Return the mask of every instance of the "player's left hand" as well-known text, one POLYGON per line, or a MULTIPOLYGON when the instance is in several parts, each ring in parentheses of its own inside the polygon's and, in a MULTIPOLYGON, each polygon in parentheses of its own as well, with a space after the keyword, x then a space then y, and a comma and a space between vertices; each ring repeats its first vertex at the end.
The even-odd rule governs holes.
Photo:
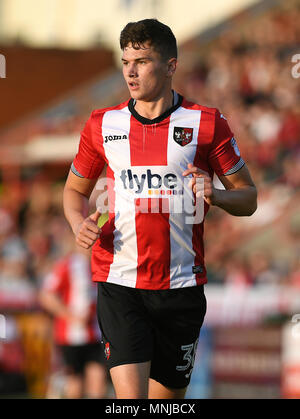
POLYGON ((188 165, 188 169, 181 174, 184 176, 192 175, 193 176, 190 181, 188 186, 189 186, 191 190, 195 193, 196 197, 200 197, 202 196, 205 201, 210 205, 214 205, 216 196, 216 189, 213 184, 212 180, 208 173, 202 170, 190 163, 188 165), (203 179, 203 183, 196 182, 198 177, 203 179))

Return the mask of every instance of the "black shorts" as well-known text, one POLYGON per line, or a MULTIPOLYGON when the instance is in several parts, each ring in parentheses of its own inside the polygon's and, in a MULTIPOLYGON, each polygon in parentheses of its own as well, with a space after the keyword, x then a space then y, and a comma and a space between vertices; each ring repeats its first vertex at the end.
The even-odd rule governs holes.
POLYGON ((93 343, 81 345, 59 345, 59 349, 62 357, 63 363, 68 373, 77 374, 82 374, 84 371, 86 365, 91 362, 96 362, 100 364, 105 364, 105 356, 104 358, 102 347, 100 343, 96 342, 97 343, 93 343))
POLYGON ((151 361, 151 368, 150 377, 170 388, 185 388, 189 383, 193 366, 200 331, 206 311, 206 301, 203 285, 176 289, 160 290, 143 290, 102 282, 98 282, 98 319, 102 335, 104 351, 109 369, 118 365, 151 361))

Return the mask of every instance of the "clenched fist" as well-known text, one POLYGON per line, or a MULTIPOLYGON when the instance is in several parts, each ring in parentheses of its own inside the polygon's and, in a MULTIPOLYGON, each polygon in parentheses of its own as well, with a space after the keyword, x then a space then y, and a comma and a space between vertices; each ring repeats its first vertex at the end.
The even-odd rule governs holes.
POLYGON ((98 220, 101 214, 97 209, 95 212, 81 222, 78 226, 75 233, 76 239, 76 243, 85 249, 89 249, 96 241, 99 237, 101 232, 101 228, 97 226, 98 220))
POLYGON ((214 205, 215 201, 216 190, 210 177, 208 173, 196 167, 189 163, 188 165, 188 169, 181 174, 184 176, 192 175, 193 176, 190 181, 189 184, 190 189, 195 193, 196 197, 201 197, 210 205, 214 205), (202 179, 201 185, 196 179, 202 179))

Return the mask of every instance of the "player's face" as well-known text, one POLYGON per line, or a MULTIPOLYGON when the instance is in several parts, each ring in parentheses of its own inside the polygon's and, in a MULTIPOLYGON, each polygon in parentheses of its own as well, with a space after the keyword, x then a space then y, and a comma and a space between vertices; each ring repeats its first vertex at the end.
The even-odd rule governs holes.
POLYGON ((169 90, 171 85, 171 80, 176 68, 176 58, 167 61, 163 60, 161 56, 149 43, 145 43, 143 47, 139 49, 134 49, 130 43, 124 50, 122 58, 123 66, 123 74, 132 98, 137 100, 150 102, 160 98, 164 93, 164 92, 169 90))

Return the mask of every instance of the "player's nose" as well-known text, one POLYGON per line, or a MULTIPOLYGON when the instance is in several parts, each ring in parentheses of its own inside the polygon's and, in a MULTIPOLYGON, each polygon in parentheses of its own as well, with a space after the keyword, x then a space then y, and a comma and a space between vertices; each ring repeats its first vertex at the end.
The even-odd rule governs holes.
POLYGON ((131 63, 133 64, 129 64, 127 70, 127 75, 131 78, 136 77, 137 75, 137 65, 136 67, 135 63, 131 63))

